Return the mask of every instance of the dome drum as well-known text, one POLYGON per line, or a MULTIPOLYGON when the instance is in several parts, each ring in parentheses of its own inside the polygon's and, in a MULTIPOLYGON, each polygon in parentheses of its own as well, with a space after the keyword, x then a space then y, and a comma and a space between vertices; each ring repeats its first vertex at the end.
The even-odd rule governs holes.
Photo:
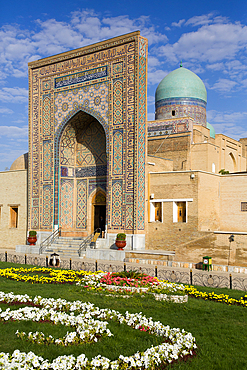
POLYGON ((187 102, 181 99, 181 105, 179 100, 170 100, 168 104, 165 100, 163 105, 161 101, 156 104, 156 109, 155 118, 156 120, 167 119, 190 117, 193 119, 195 124, 200 124, 206 127, 206 108, 204 104, 196 105, 198 104, 192 104, 192 102, 187 102))

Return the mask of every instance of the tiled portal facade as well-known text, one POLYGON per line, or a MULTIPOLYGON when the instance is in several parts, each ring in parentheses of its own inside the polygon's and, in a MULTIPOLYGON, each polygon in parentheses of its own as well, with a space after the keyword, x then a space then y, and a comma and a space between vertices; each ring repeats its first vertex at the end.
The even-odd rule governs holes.
POLYGON ((63 229, 76 232, 81 231, 88 233, 92 231, 89 214, 92 210, 92 201, 97 193, 105 197, 107 232, 112 233, 123 231, 129 234, 145 234, 145 177, 146 135, 147 41, 137 32, 130 34, 52 57, 29 63, 29 165, 28 228, 41 231, 52 231, 57 224, 63 229))

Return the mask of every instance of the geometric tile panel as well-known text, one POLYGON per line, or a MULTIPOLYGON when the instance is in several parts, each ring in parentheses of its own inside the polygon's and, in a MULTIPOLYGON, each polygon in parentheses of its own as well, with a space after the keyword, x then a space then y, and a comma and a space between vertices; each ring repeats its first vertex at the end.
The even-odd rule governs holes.
POLYGON ((121 78, 117 79, 115 79, 113 83, 113 121, 114 125, 118 125, 123 123, 123 79, 121 78))
POLYGON ((77 197, 76 216, 76 228, 85 229, 86 229, 87 225, 87 180, 78 180, 77 183, 77 197))
POLYGON ((75 130, 71 125, 68 125, 65 129, 62 135, 60 148, 61 154, 60 161, 61 165, 73 166, 74 165, 75 157, 75 147, 76 143, 75 130))
POLYGON ((52 200, 52 196, 51 185, 44 185, 43 188, 43 199, 42 218, 42 224, 44 228, 52 228, 52 212, 53 206, 52 208, 53 203, 52 200))
POLYGON ((60 200, 60 215, 61 213, 60 222, 60 226, 63 228, 72 228, 73 224, 73 180, 63 180, 61 181, 60 200))
POLYGON ((138 190, 137 194, 138 198, 137 205, 137 230, 144 230, 145 226, 145 167, 146 145, 145 135, 146 129, 146 111, 145 107, 146 95, 146 62, 147 44, 144 39, 140 39, 139 50, 140 55, 139 58, 139 108, 138 131, 138 190))
POLYGON ((79 105, 83 107, 96 109, 107 122, 108 118, 108 85, 104 82, 81 87, 77 88, 72 88, 64 90, 60 92, 55 92, 55 132, 58 127, 60 122, 66 117, 69 112, 77 108, 79 105))
POLYGON ((52 177, 52 145, 51 140, 44 140, 43 143, 43 180, 46 181, 50 181, 52 177))
POLYGON ((113 182, 112 189, 112 226, 122 226, 122 222, 123 204, 123 197, 122 180, 115 180, 115 182, 113 182))
POLYGON ((113 74, 115 75, 123 72, 123 62, 121 62, 113 64, 113 74))
POLYGON ((113 175, 119 175, 123 173, 123 130, 114 130, 113 133, 113 175))
POLYGON ((37 207, 33 207, 32 212, 31 227, 33 229, 37 229, 39 225, 39 208, 37 207))
POLYGON ((43 125, 43 136, 45 136, 50 135, 51 131, 50 121, 51 117, 51 98, 50 94, 48 95, 43 95, 43 105, 42 109, 43 125))
POLYGON ((133 205, 126 205, 125 214, 125 226, 126 230, 132 230, 133 228, 133 205))

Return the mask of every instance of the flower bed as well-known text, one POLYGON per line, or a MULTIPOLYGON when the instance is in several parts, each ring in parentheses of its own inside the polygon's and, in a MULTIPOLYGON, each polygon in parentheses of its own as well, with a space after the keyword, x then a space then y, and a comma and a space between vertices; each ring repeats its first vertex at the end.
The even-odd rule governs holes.
POLYGON ((247 295, 244 296, 239 299, 232 298, 228 295, 222 294, 217 294, 213 292, 208 293, 197 290, 195 287, 191 286, 185 286, 185 293, 186 293, 190 296, 196 298, 200 298, 206 300, 210 300, 223 303, 230 305, 237 305, 247 307, 247 295))
POLYGON ((1 317, 5 322, 14 318, 18 320, 22 317, 37 320, 48 318, 50 321, 64 323, 68 322, 71 324, 72 316, 75 326, 80 326, 85 317, 89 320, 92 320, 92 328, 95 320, 114 320, 120 324, 124 324, 129 326, 136 330, 145 331, 151 334, 162 337, 165 342, 160 345, 150 348, 143 352, 138 352, 130 356, 124 356, 120 355, 116 360, 112 361, 100 355, 89 361, 83 353, 76 358, 72 355, 68 356, 60 356, 51 362, 40 357, 31 352, 25 353, 15 350, 12 355, 4 353, 0 353, 0 369, 12 369, 22 367, 26 369, 88 369, 117 369, 121 370, 134 369, 157 369, 180 358, 182 359, 194 355, 196 347, 195 338, 189 333, 177 328, 172 329, 168 326, 164 326, 161 322, 153 320, 139 313, 132 314, 126 311, 124 315, 114 310, 97 308, 91 303, 86 303, 79 301, 70 302, 63 299, 43 298, 37 295, 33 300, 27 295, 15 295, 11 293, 0 292, 0 302, 14 304, 21 304, 25 303, 40 307, 27 307, 17 310, 15 314, 8 309, 1 312, 1 317), (64 312, 68 312, 67 316, 64 312))

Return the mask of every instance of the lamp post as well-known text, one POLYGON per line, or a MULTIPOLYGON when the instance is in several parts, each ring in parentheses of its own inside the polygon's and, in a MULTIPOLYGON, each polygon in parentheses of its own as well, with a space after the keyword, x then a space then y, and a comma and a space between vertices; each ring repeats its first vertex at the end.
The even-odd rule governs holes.
POLYGON ((228 263, 228 267, 229 265, 230 257, 231 243, 232 242, 234 241, 234 235, 232 235, 234 234, 230 235, 229 239, 228 237, 229 241, 229 248, 228 263))

